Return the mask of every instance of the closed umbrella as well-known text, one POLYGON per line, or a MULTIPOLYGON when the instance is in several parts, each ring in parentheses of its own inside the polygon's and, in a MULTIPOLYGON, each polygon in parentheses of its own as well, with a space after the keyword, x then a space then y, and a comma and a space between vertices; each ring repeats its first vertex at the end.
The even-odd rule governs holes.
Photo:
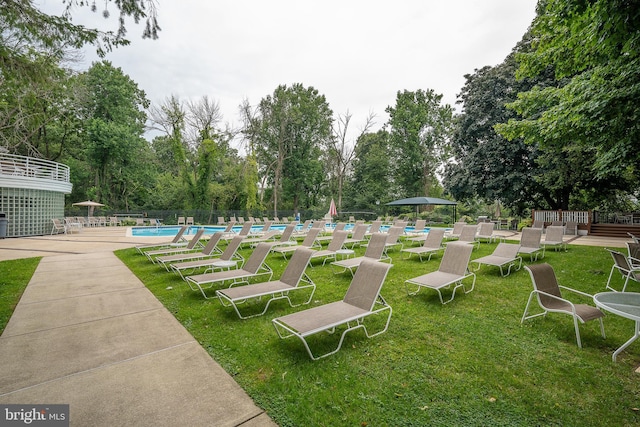
POLYGON ((336 216, 338 215, 337 210, 335 202, 333 198, 332 198, 330 203, 329 212, 328 212, 331 217, 336 216))

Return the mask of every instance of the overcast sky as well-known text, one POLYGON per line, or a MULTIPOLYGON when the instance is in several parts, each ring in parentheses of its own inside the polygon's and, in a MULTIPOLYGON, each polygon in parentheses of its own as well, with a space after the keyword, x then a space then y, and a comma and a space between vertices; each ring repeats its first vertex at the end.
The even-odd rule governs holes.
MULTIPOLYGON (((376 129, 388 120, 385 107, 394 105, 397 92, 404 90, 432 89, 443 96, 443 102, 453 106, 465 81, 464 76, 483 66, 500 64, 522 37, 534 18, 536 0, 254 0, 159 0, 158 20, 162 29, 159 40, 141 40, 142 26, 127 21, 128 35, 132 45, 119 48, 105 57, 133 79, 153 103, 160 103, 173 94, 184 100, 206 96, 218 102, 226 122, 239 125, 238 106, 246 97, 253 106, 279 86, 300 83, 307 87, 312 86, 325 96, 334 114, 352 113, 352 128, 361 127, 370 112, 376 113, 376 129)), ((73 22, 116 29, 118 10, 110 5, 111 19, 105 20, 101 14, 78 9, 73 22)), ((53 14, 61 9, 61 0, 36 0, 43 10, 53 14)), ((97 58, 92 48, 87 48, 82 69, 87 69, 97 58)))

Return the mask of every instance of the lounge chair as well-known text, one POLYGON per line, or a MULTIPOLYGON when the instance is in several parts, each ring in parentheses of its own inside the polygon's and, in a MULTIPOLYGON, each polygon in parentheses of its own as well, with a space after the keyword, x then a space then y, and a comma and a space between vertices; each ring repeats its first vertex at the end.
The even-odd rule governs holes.
POLYGON ((321 248, 321 246, 316 240, 320 230, 319 228, 311 228, 308 232, 303 241, 300 245, 280 245, 277 243, 272 246, 272 251, 281 254, 286 260, 286 254, 294 251, 300 246, 310 248, 315 248, 313 247, 321 248))
MULTIPOLYGON (((230 239, 238 235, 245 237, 247 237, 249 234, 254 224, 253 222, 245 222, 242 226, 241 230, 237 233, 235 233, 232 231, 228 231, 228 233, 225 229, 225 234, 223 235, 223 239, 230 239)), ((235 225, 235 221, 227 225, 227 229, 229 229, 229 225, 233 226, 234 223, 235 225)))
POLYGON ((408 295, 416 295, 422 287, 436 290, 443 305, 453 301, 457 289, 462 288, 465 294, 473 291, 475 285, 476 277, 474 273, 470 272, 468 266, 473 246, 465 243, 450 242, 446 248, 439 267, 437 271, 425 274, 405 281, 405 288, 408 295), (452 286, 454 285, 452 294, 449 300, 445 302, 443 299, 441 290, 452 286), (474 278, 470 289, 467 291, 462 281, 470 277, 474 278), (416 285, 417 289, 411 292, 408 285, 416 285))
POLYGON ((271 230, 259 236, 255 237, 245 237, 241 243, 241 247, 250 246, 254 247, 258 244, 262 242, 276 242, 276 237, 280 235, 280 232, 277 230, 271 230))
POLYGON ((201 237, 204 232, 204 228, 200 228, 196 233, 189 241, 186 246, 182 247, 170 247, 159 249, 147 251, 143 252, 148 259, 155 263, 155 257, 179 253, 184 252, 195 252, 199 249, 204 248, 200 241, 201 237))
POLYGON ((295 240, 294 235, 296 227, 296 224, 292 223, 287 225, 277 241, 276 240, 273 246, 293 245, 297 245, 297 241, 295 240))
POLYGON ((543 220, 534 220, 533 224, 532 224, 531 228, 540 229, 544 230, 545 221, 543 220))
POLYGON ((370 239, 365 252, 363 256, 338 260, 331 263, 332 264, 343 269, 335 274, 342 273, 348 269, 353 277, 354 272, 364 260, 379 261, 390 261, 389 257, 384 255, 385 244, 387 237, 386 233, 374 233, 370 239))
POLYGON ((449 232, 445 233, 445 237, 448 239, 456 239, 460 237, 460 233, 462 232, 463 227, 467 225, 465 222, 455 222, 453 227, 449 232))
POLYGON ((403 252, 408 254, 406 259, 410 259, 413 254, 418 255, 420 261, 423 261, 423 256, 428 255, 428 260, 430 260, 433 254, 443 250, 446 248, 442 244, 444 237, 445 229, 441 228, 431 228, 425 238, 422 246, 406 248, 401 249, 401 253, 403 252))
POLYGON ((331 228, 328 235, 321 236, 317 238, 317 241, 321 243, 327 241, 331 241, 333 238, 333 234, 337 231, 341 231, 345 229, 346 223, 344 222, 338 222, 332 230, 331 228))
POLYGON ((462 243, 471 245, 473 249, 474 248, 479 247, 479 241, 476 240, 476 236, 478 228, 478 225, 464 225, 457 240, 450 242, 446 242, 443 244, 448 245, 452 243, 462 243))
POLYGON ((159 249, 164 248, 172 247, 187 246, 187 241, 184 237, 184 235, 189 228, 186 226, 182 226, 171 241, 162 243, 150 244, 135 246, 139 253, 143 254, 147 250, 159 249))
POLYGON ((344 243, 345 247, 349 247, 353 250, 356 245, 361 245, 365 241, 365 237, 368 227, 367 225, 363 224, 359 224, 353 227, 351 237, 347 238, 344 243))
POLYGON ((244 258, 237 252, 243 239, 245 239, 241 236, 236 236, 230 241, 225 249, 219 257, 212 257, 187 261, 177 261, 170 264, 171 270, 180 275, 183 280, 187 280, 184 278, 191 273, 203 268, 208 269, 204 272, 214 271, 217 269, 228 269, 236 266, 239 262, 241 266, 244 262, 244 258))
POLYGON ((640 267, 634 267, 628 257, 622 253, 618 251, 607 249, 611 254, 614 262, 614 264, 611 269, 606 285, 606 289, 617 292, 618 291, 611 286, 611 280, 614 274, 614 271, 618 271, 624 280, 624 283, 621 291, 625 292, 629 280, 635 281, 640 283, 640 267))
POLYGON ((406 232, 407 237, 408 236, 415 237, 424 235, 427 231, 426 229, 425 231, 426 224, 426 220, 422 219, 418 219, 415 223, 413 230, 406 232))
POLYGON ((490 255, 478 258, 471 262, 478 263, 476 271, 479 270, 482 264, 499 267, 501 275, 504 277, 510 274, 511 268, 517 265, 516 271, 520 270, 522 266, 522 257, 518 256, 520 245, 507 243, 499 243, 492 254, 490 255), (506 274, 504 273, 503 266, 508 266, 506 274))
POLYGON ((549 312, 553 312, 569 314, 573 317, 576 337, 578 347, 582 348, 578 322, 584 323, 590 320, 599 319, 602 336, 605 339, 605 333, 602 319, 604 315, 598 308, 584 304, 575 304, 564 298, 561 293, 562 289, 590 298, 593 296, 571 288, 559 285, 553 269, 548 263, 526 266, 524 267, 529 271, 532 281, 534 289, 529 296, 521 322, 525 320, 540 316, 545 316, 549 312), (534 296, 543 312, 531 315, 527 315, 530 306, 534 296))
POLYGON ((226 225, 227 223, 224 217, 223 216, 219 216, 217 219, 217 224, 220 225, 226 225))
POLYGON ((364 260, 356 272, 343 300, 315 307, 281 317, 273 319, 272 322, 280 338, 288 338, 294 336, 300 339, 312 360, 316 360, 334 354, 340 350, 346 334, 351 331, 362 328, 368 338, 384 333, 388 328, 393 310, 380 295, 381 290, 388 272, 393 265, 374 261, 364 260), (346 326, 340 337, 337 347, 315 357, 306 338, 324 332, 333 333, 338 329, 346 326), (364 321, 372 315, 387 315, 383 328, 375 333, 370 334, 364 321), (380 308, 375 308, 377 303, 380 308))
POLYGON ((155 258, 156 261, 164 266, 167 271, 171 271, 170 264, 181 262, 191 261, 208 258, 221 254, 223 252, 217 246, 221 239, 222 233, 219 232, 212 235, 202 251, 198 252, 190 252, 159 256, 155 258))
POLYGON ((405 228, 401 226, 393 226, 389 228, 387 234, 387 238, 385 242, 384 254, 388 256, 388 250, 395 247, 399 247, 400 252, 403 248, 403 244, 399 237, 404 233, 405 228))
POLYGON ((183 216, 179 216, 177 220, 177 224, 180 225, 186 225, 185 221, 185 217, 183 216))
POLYGON ((546 228, 545 239, 541 242, 545 249, 545 251, 547 247, 553 247, 556 251, 564 249, 566 252, 567 246, 564 240, 564 226, 550 226, 546 228))
POLYGON ((192 276, 187 276, 186 281, 193 291, 199 290, 206 299, 209 299, 205 291, 216 284, 221 284, 227 282, 231 282, 229 287, 244 283, 248 284, 250 279, 264 275, 268 275, 270 281, 273 274, 272 269, 264 262, 270 250, 270 243, 260 243, 254 250, 241 269, 234 269, 201 274, 192 276))
POLYGON ((381 232, 380 231, 381 226, 383 221, 379 220, 374 220, 376 221, 372 221, 371 225, 368 228, 365 234, 365 238, 370 238, 373 234, 381 232))
POLYGON ((545 247, 540 244, 543 230, 542 228, 526 227, 522 229, 519 254, 528 254, 532 262, 538 259, 538 255, 542 254, 542 258, 544 258, 545 247))
POLYGON ((187 216, 185 225, 194 225, 194 217, 188 217, 187 216))
POLYGON ((627 233, 632 240, 636 243, 640 243, 640 236, 635 235, 629 232, 627 232, 627 233))
POLYGON ((478 228, 477 233, 475 237, 476 241, 480 242, 485 241, 491 243, 495 240, 500 238, 500 236, 494 233, 495 223, 491 222, 483 222, 478 224, 478 228))
POLYGON ((311 219, 307 219, 300 227, 296 227, 294 231, 294 234, 299 235, 306 235, 306 234, 309 230, 311 226, 311 219))
POLYGON ((305 272, 306 267, 308 264, 313 250, 301 247, 296 249, 279 280, 266 281, 249 285, 217 290, 216 294, 219 298, 220 302, 225 306, 233 306, 236 312, 241 319, 245 319, 262 315, 267 311, 271 302, 282 299, 286 299, 291 307, 295 307, 304 304, 308 304, 311 300, 317 287, 305 272), (260 301, 264 298, 268 298, 267 302, 262 312, 250 315, 243 315, 240 311, 238 305, 242 304, 250 300, 255 300, 260 301), (289 296, 293 292, 302 290, 304 292, 310 291, 308 299, 304 302, 297 304, 293 304, 289 296))
MULTIPOLYGON (((311 259, 323 258, 323 266, 329 260, 336 260, 337 251, 341 250, 347 237, 347 232, 343 230, 338 231, 334 232, 333 237, 327 248, 328 249, 315 250, 311 256, 311 259)), ((313 267, 313 266, 310 262, 310 266, 313 267)))

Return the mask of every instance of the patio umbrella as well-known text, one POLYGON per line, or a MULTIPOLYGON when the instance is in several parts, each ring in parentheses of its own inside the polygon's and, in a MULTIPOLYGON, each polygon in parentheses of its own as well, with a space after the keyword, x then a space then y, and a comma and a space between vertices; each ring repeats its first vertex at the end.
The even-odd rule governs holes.
POLYGON ((94 208, 97 207, 101 207, 105 205, 103 204, 89 200, 87 201, 79 202, 71 204, 74 206, 84 206, 88 207, 88 216, 92 216, 94 208))
POLYGON ((334 199, 332 198, 330 203, 329 212, 328 212, 331 217, 335 216, 338 214, 334 199))

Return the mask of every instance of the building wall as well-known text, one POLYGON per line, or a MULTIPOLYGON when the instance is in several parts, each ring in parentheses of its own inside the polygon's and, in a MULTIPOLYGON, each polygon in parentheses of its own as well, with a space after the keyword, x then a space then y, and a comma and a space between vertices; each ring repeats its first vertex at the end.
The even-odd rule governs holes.
POLYGON ((8 220, 7 227, 7 237, 31 236, 47 234, 51 233, 52 227, 52 218, 63 218, 64 214, 64 193, 45 190, 17 188, 0 188, 0 212, 5 213, 8 220))

